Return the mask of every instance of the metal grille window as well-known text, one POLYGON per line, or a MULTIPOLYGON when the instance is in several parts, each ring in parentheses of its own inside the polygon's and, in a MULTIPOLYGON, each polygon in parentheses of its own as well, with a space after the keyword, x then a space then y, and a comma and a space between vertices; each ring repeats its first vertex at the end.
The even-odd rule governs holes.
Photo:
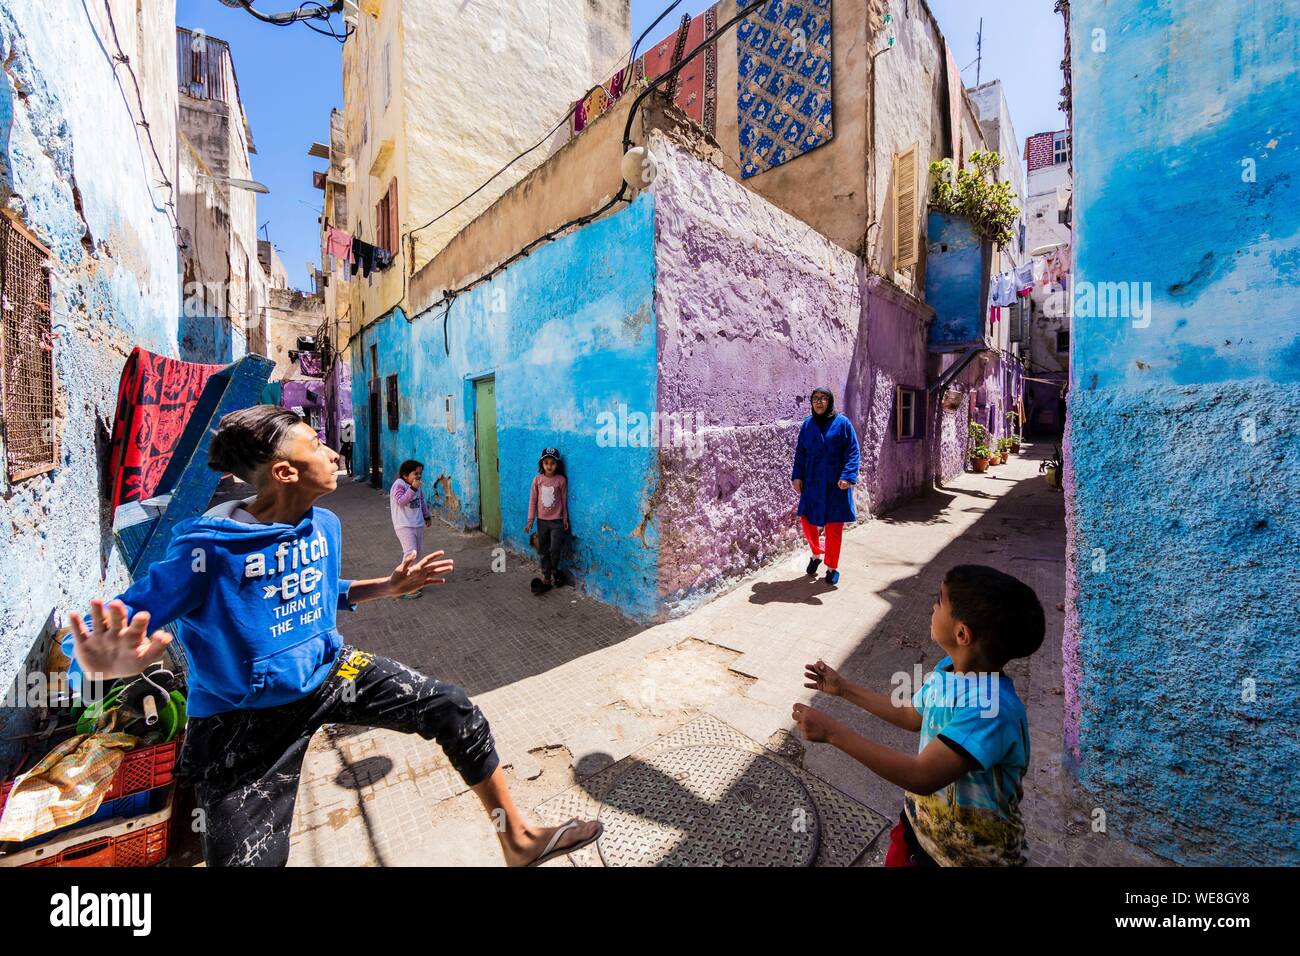
POLYGON ((54 376, 49 277, 45 266, 49 252, 19 224, 6 216, 0 216, 0 395, 0 406, 9 480, 17 481, 52 470, 58 462, 58 445, 54 419, 54 376))
POLYGON ((387 376, 386 382, 387 390, 386 394, 387 420, 389 430, 397 430, 399 426, 399 407, 397 374, 387 376))

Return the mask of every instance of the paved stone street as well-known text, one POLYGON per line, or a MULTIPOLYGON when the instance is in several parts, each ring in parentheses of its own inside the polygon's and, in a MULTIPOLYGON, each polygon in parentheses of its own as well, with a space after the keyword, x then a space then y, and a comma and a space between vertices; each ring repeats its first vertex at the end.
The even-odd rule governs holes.
MULTIPOLYGON (((534 598, 527 585, 536 568, 511 554, 504 573, 491 572, 494 540, 435 526, 426 542, 457 559, 454 583, 429 590, 420 600, 372 602, 340 622, 348 640, 466 687, 489 717, 519 805, 530 809, 705 713, 769 747, 790 747, 790 704, 818 696, 802 688, 802 664, 821 657, 857 682, 887 691, 893 673, 932 668, 941 655, 929 639, 929 616, 942 576, 951 565, 976 561, 1011 571, 1036 589, 1047 613, 1048 639, 1038 654, 1007 669, 1030 713, 1033 752, 1024 801, 1032 863, 1039 865, 1154 864, 1160 860, 1091 829, 1091 806, 1077 802, 1061 762, 1062 691, 1060 642, 1064 580, 1063 499, 1037 475, 1037 460, 1048 446, 1029 447, 1023 456, 982 476, 972 474, 846 534, 839 588, 804 578, 802 552, 745 579, 728 593, 683 619, 643 628, 601 604, 565 588, 534 598)), ((434 744, 390 732, 336 726, 317 736, 306 761, 294 829, 291 865, 352 864, 385 865, 434 864, 500 865, 494 832, 476 802, 434 744)), ((324 504, 339 513, 344 529, 344 572, 353 578, 386 575, 399 557, 383 494, 346 480, 324 504)), ((892 821, 902 805, 899 791, 829 746, 796 744, 804 768, 892 821)), ((914 749, 916 739, 834 699, 815 701, 872 738, 902 749, 914 749)), ((857 861, 870 866, 883 860, 887 831, 857 861)))

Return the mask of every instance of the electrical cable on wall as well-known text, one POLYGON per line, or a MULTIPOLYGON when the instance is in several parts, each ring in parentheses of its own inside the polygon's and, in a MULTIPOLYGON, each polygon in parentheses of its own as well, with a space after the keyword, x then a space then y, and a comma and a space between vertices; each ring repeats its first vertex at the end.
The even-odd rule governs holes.
MULTIPOLYGON (((490 279, 514 262, 528 254, 532 249, 544 242, 552 241, 562 232, 575 226, 582 226, 599 217, 619 202, 626 201, 627 183, 623 181, 617 194, 595 211, 561 224, 528 244, 485 274, 454 290, 450 290, 439 300, 431 305, 426 311, 437 308, 456 296, 490 279)), ((720 27, 714 35, 703 42, 671 68, 649 83, 646 89, 637 96, 630 108, 623 136, 623 146, 624 152, 631 147, 631 129, 639 104, 660 86, 670 81, 711 43, 715 42, 728 30, 759 7, 765 5, 769 0, 754 0, 734 17, 720 27)))
MULTIPOLYGON (((568 229, 583 226, 598 218, 619 203, 627 201, 628 184, 623 180, 617 193, 608 201, 592 212, 565 222, 535 239, 482 275, 459 287, 445 292, 442 297, 422 311, 421 316, 444 305, 444 350, 449 356, 449 334, 446 327, 449 320, 450 305, 456 297, 491 279, 543 243, 552 241, 568 229)), ((743 19, 771 0, 753 0, 677 63, 654 79, 634 100, 629 110, 622 143, 624 154, 631 146, 631 128, 640 104, 660 87, 670 81, 709 45, 716 42, 743 19)), ((378 318, 350 336, 347 344, 384 316, 396 309, 396 305, 380 313, 378 318)), ((405 239, 452 210, 448 210, 429 223, 408 232, 405 239)), ((560 123, 566 122, 576 109, 576 102, 560 123)), ((517 157, 495 174, 493 179, 516 161, 517 157)), ((675 3, 662 13, 660 19, 675 7, 675 3)), ((419 316, 406 316, 408 324, 419 316)), ((593 92, 597 87, 592 87, 587 93, 593 92)), ((488 184, 484 183, 475 193, 488 184)))
MULTIPOLYGON (((161 158, 153 139, 150 125, 145 112, 143 97, 138 79, 128 57, 123 50, 118 36, 109 0, 105 0, 105 8, 110 29, 117 54, 110 56, 115 79, 117 79, 117 64, 125 65, 135 88, 140 117, 137 125, 144 129, 148 144, 162 175, 160 184, 169 190, 170 199, 162 205, 169 215, 175 233, 174 241, 179 249, 181 229, 176 213, 175 196, 175 185, 166 177, 166 167, 161 158)), ((122 83, 118 80, 120 89, 122 83)))
MULTIPOLYGON (((579 104, 601 86, 597 85, 588 89, 584 95, 575 102, 561 119, 537 142, 505 163, 501 168, 471 192, 456 203, 424 224, 410 230, 406 235, 411 236, 433 225, 472 198, 522 158, 546 143, 557 131, 571 119, 579 104)), ((638 38, 629 49, 628 64, 625 68, 624 89, 629 78, 627 73, 631 68, 640 44, 667 14, 680 4, 681 0, 674 0, 638 38)))

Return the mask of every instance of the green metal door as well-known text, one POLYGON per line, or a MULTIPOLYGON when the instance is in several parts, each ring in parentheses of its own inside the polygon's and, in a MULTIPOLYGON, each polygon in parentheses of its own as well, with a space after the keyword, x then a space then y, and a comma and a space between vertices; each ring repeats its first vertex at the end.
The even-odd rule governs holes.
POLYGON ((495 378, 475 381, 475 431, 479 478, 481 521, 481 527, 484 533, 499 538, 501 530, 501 520, 495 396, 495 378))

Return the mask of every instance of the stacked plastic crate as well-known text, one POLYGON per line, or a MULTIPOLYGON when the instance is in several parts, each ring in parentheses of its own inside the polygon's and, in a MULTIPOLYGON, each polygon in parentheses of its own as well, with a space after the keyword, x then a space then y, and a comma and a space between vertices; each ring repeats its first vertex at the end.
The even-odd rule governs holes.
MULTIPOLYGON (((169 852, 171 818, 175 786, 173 782, 176 760, 181 740, 138 749, 126 754, 98 811, 85 819, 18 844, 0 843, 0 866, 12 867, 35 866, 101 867, 155 865, 165 860, 169 852)), ((0 784, 0 814, 14 784, 11 780, 0 784)))

